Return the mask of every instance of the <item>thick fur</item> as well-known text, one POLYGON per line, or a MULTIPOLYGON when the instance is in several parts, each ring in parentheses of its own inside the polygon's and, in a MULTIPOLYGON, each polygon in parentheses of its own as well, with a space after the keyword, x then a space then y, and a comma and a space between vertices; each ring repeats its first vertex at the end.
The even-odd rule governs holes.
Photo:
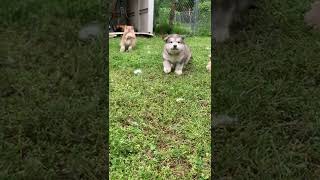
POLYGON ((120 52, 130 51, 135 47, 136 43, 136 37, 135 32, 133 26, 125 26, 124 28, 124 32, 121 39, 120 46, 120 52))
POLYGON ((214 37, 217 42, 222 42, 226 40, 230 37, 230 26, 233 22, 235 20, 239 17, 241 12, 253 5, 253 0, 214 0, 213 11, 213 33, 214 37))
POLYGON ((192 57, 192 54, 189 48, 185 43, 184 41, 184 37, 177 34, 173 34, 166 36, 164 39, 165 43, 162 55, 163 57, 163 69, 165 73, 170 73, 174 67, 175 72, 177 75, 181 75, 183 73, 183 69, 185 65, 189 62, 192 57))

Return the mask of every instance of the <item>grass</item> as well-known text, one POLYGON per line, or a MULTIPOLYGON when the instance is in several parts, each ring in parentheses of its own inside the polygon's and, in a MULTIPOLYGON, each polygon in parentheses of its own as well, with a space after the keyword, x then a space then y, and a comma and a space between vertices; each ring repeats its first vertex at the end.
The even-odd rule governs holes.
POLYGON ((39 0, 28 0, 24 1, 12 0, 4 0, 5 6, 0 7, 1 36, 0 79, 0 143, 0 179, 100 179, 104 177, 107 166, 105 161, 106 131, 105 119, 106 113, 105 106, 98 106, 104 102, 103 82, 105 82, 103 75, 102 50, 100 41, 84 43, 78 40, 78 31, 86 22, 103 19, 103 13, 100 0, 88 2, 84 0, 70 1, 60 1, 56 0, 44 3, 39 0))
POLYGON ((320 33, 312 30, 304 24, 303 19, 304 13, 309 9, 311 1, 287 0, 273 0, 269 1, 260 1, 256 10, 251 10, 248 17, 243 24, 245 28, 233 34, 233 39, 227 42, 223 46, 217 47, 213 56, 216 60, 213 65, 214 69, 213 80, 213 111, 223 114, 227 114, 239 117, 240 123, 232 127, 215 129, 215 152, 216 162, 215 175, 219 177, 226 177, 240 179, 317 179, 320 175, 320 133, 319 97, 320 89, 319 85, 320 79, 320 65, 319 61, 320 53, 320 33))
POLYGON ((162 48, 164 44, 163 40, 159 37, 147 38, 139 37, 136 49, 129 53, 119 53, 119 38, 109 39, 110 81, 110 115, 110 179, 122 179, 126 177, 133 179, 205 179, 209 177, 210 173, 210 112, 211 108, 210 73, 206 69, 211 43, 210 37, 187 37, 186 41, 193 52, 193 63, 188 65, 183 75, 179 77, 174 74, 164 75, 162 64, 162 48), (134 75, 133 71, 138 68, 142 70, 142 74, 134 75), (185 100, 177 102, 178 97, 185 100))

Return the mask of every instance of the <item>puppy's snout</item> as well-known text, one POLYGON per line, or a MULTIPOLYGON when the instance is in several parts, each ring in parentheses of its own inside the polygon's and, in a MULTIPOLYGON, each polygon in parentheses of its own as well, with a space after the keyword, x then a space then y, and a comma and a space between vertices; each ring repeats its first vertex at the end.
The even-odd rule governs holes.
POLYGON ((178 48, 177 47, 176 43, 175 45, 173 45, 174 48, 178 48))

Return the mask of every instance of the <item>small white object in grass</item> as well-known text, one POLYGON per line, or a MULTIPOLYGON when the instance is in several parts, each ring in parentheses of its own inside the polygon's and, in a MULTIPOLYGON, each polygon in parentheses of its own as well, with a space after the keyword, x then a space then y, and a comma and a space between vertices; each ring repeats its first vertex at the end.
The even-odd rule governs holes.
POLYGON ((132 125, 137 126, 139 125, 139 123, 134 121, 133 120, 132 125))
POLYGON ((142 73, 141 69, 136 69, 135 71, 134 69, 134 74, 137 75, 141 74, 142 73))
POLYGON ((210 50, 211 48, 210 47, 206 47, 206 50, 210 50))
POLYGON ((177 97, 176 102, 180 102, 185 100, 182 98, 178 98, 177 97))

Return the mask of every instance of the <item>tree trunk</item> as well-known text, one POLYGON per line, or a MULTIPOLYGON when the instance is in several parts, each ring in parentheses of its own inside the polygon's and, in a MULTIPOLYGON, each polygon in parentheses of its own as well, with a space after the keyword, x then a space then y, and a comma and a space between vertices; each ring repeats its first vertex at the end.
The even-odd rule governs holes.
POLYGON ((172 31, 173 28, 173 22, 175 17, 176 5, 176 0, 173 0, 171 6, 170 14, 169 19, 169 26, 172 31))

